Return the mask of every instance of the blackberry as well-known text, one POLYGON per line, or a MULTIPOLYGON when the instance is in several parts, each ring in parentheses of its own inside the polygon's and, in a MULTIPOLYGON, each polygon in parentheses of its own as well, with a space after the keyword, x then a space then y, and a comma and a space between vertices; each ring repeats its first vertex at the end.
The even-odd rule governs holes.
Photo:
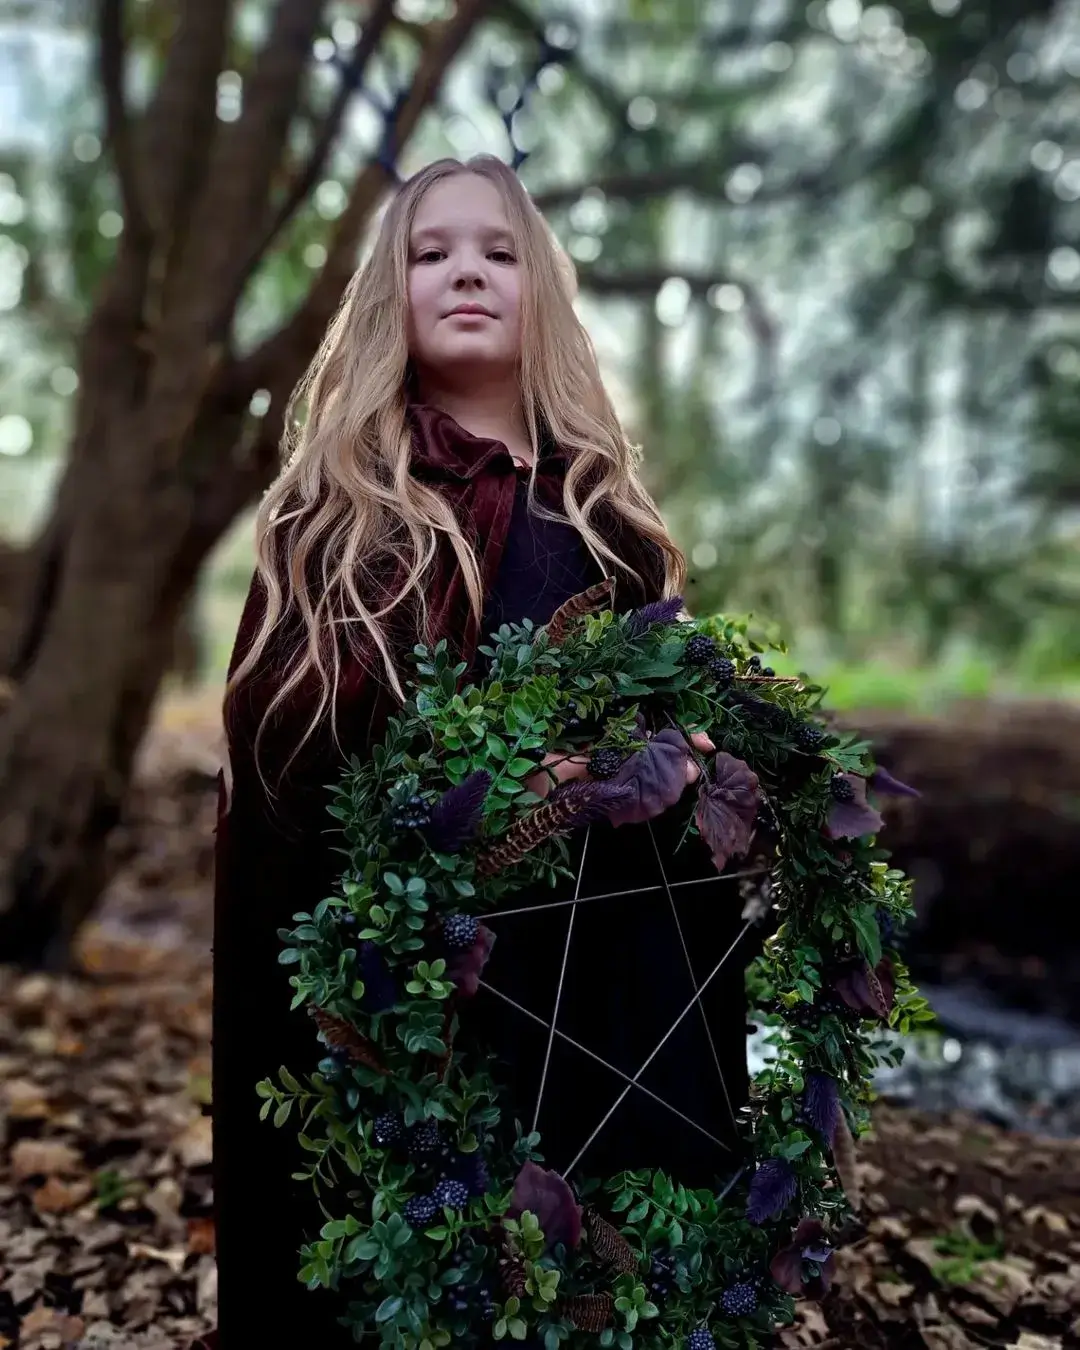
POLYGON ((430 805, 420 794, 412 794, 404 804, 396 809, 392 816, 392 823, 395 830, 417 829, 425 827, 430 821, 430 805))
POLYGON ((600 749, 594 752, 587 765, 587 771, 590 776, 599 779, 609 779, 615 775, 624 761, 624 752, 612 747, 600 749))
POLYGON ((809 751, 817 750, 825 739, 825 732, 819 727, 811 723, 801 723, 797 726, 795 739, 800 748, 809 751))
POLYGON ((716 656, 716 644, 714 639, 704 634, 696 634, 687 641, 683 650, 683 656, 686 663, 693 665, 706 665, 716 656))
POLYGON ((448 1207, 455 1210, 462 1210, 466 1205, 470 1197, 468 1186, 461 1181, 453 1180, 442 1180, 437 1186, 434 1193, 435 1200, 440 1207, 448 1207))
POLYGON ((707 1328, 701 1327, 691 1332, 686 1342, 686 1350, 716 1350, 715 1340, 707 1328))
POLYGON ((850 1026, 858 1025, 862 1020, 862 1015, 858 1010, 853 1008, 838 995, 834 994, 825 994, 820 1001, 820 1005, 822 1014, 831 1014, 844 1023, 850 1026))
POLYGON ((486 1163, 478 1151, 465 1154, 447 1151, 440 1170, 443 1179, 461 1182, 466 1186, 471 1195, 480 1196, 487 1191, 490 1180, 486 1163))
POLYGON ((840 803, 847 804, 854 801, 856 795, 854 786, 843 773, 835 773, 830 782, 830 791, 834 800, 840 803))
POLYGON ((820 1019, 820 1011, 816 1005, 800 1002, 789 1012, 790 1021, 796 1026, 805 1030, 811 1030, 817 1027, 820 1019))
POLYGON ((439 1127, 435 1121, 425 1121, 416 1125, 409 1131, 408 1140, 409 1153, 414 1159, 427 1158, 436 1153, 440 1145, 439 1127))
POLYGON ((755 695, 745 695, 738 700, 740 704, 750 718, 759 725, 776 730, 782 730, 788 722, 788 715, 782 707, 767 700, 760 698, 755 695))
POLYGON ((411 1198, 406 1204, 404 1210, 404 1217, 409 1226, 413 1228, 421 1228, 432 1222, 438 1215, 440 1208, 435 1198, 429 1194, 411 1198))
POLYGON ((403 1122, 400 1116, 395 1113, 384 1113, 376 1118, 373 1125, 373 1133, 375 1141, 380 1147, 389 1147, 400 1143, 404 1137, 405 1133, 403 1122))
POLYGON ((675 1262, 669 1255, 655 1255, 652 1260, 649 1279, 649 1286, 650 1294, 655 1298, 663 1299, 670 1294, 675 1284, 675 1262))
POLYGON ((725 657, 716 657, 709 661, 707 668, 709 674, 718 686, 725 687, 731 683, 736 673, 736 666, 731 660, 725 657))
POLYGON ((455 950, 465 951, 471 948, 477 940, 479 925, 478 919, 474 916, 462 914, 455 914, 445 917, 442 926, 443 938, 447 946, 455 950))
POLYGON ((739 1281, 730 1286, 723 1294, 721 1298, 721 1305, 725 1313, 732 1317, 749 1316, 757 1310, 758 1302, 758 1295, 754 1284, 748 1281, 739 1281))

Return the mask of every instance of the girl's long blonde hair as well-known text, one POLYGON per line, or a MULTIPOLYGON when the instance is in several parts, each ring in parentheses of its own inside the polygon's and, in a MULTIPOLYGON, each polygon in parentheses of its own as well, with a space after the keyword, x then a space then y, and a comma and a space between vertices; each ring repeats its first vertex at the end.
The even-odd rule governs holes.
POLYGON ((300 634, 259 728, 315 675, 321 693, 297 750, 328 715, 336 738, 335 693, 340 678, 344 638, 355 655, 373 645, 395 696, 406 699, 389 621, 398 608, 410 604, 412 640, 429 640, 424 590, 441 534, 449 540, 463 573, 471 607, 479 618, 484 603, 478 559, 445 497, 410 474, 411 434, 408 418, 407 278, 411 227, 419 201, 434 183, 465 172, 486 178, 501 192, 522 268, 520 381, 522 409, 536 455, 541 426, 569 456, 562 507, 603 569, 633 570, 611 551, 589 520, 605 500, 638 535, 656 543, 664 560, 665 597, 682 592, 686 563, 638 475, 640 451, 627 440, 602 383, 592 343, 572 307, 577 284, 572 265, 512 170, 495 157, 483 156, 464 162, 444 158, 419 171, 400 188, 387 209, 369 258, 353 276, 314 360, 289 401, 284 442, 285 467, 264 498, 256 518, 257 568, 267 598, 261 624, 227 684, 226 699, 258 669, 282 629, 300 634), (580 503, 578 493, 586 482, 592 484, 580 503))

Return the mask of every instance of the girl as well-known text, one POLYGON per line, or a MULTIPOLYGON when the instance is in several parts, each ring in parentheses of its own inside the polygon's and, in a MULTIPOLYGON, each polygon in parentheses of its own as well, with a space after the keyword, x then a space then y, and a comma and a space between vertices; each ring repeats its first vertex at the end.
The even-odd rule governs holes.
MULTIPOLYGON (((215 952, 214 1109, 221 1345, 241 1350, 264 1319, 275 1345, 344 1345, 339 1296, 306 1291, 296 1278, 298 1248, 323 1222, 308 1185, 289 1179, 302 1160, 293 1131, 258 1123, 254 1083, 284 1064, 303 1072, 321 1056, 309 1018, 289 1011, 288 970, 277 964, 278 928, 331 892, 343 864, 325 807, 348 754, 364 755, 405 693, 406 657, 416 641, 446 638, 480 678, 476 646, 503 622, 546 621, 565 600, 608 574, 619 611, 680 593, 686 566, 638 476, 638 463, 601 384, 593 348, 573 310, 573 271, 513 173, 495 158, 435 162, 404 185, 390 205, 369 261, 358 272, 293 404, 306 412, 290 460, 258 512, 258 567, 240 625, 225 702, 232 785, 221 788, 215 952)), ((610 1108, 733 940, 739 916, 699 843, 676 851, 685 811, 644 825, 593 831, 586 858, 578 840, 579 898, 633 892, 583 905, 534 908, 565 895, 515 896, 514 908, 532 911, 498 920, 496 949, 464 1025, 493 1054, 510 1101, 527 1128, 536 1118, 547 1167, 607 1174, 630 1167, 664 1166, 688 1184, 716 1184, 736 1168, 734 1116, 747 1091, 742 973, 712 981, 695 1017, 686 1017, 614 1112, 610 1108), (559 1036, 547 1067, 544 1058, 557 991, 559 1036)), ((542 795, 554 780, 585 774, 586 755, 540 767, 530 785, 542 795)), ((688 749, 687 782, 699 773, 688 749)))

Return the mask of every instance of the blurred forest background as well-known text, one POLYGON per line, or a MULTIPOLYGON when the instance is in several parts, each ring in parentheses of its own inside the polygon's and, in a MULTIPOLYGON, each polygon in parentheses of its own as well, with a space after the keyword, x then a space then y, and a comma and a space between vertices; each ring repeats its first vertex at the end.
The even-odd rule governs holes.
MULTIPOLYGON (((208 1060, 210 900, 221 681, 253 558, 251 511, 276 472, 284 406, 326 327, 394 182, 436 156, 493 152, 513 161, 580 269, 580 305, 626 425, 645 447, 649 483, 691 564, 690 608, 755 613, 789 640, 778 669, 810 669, 893 770, 924 793, 888 815, 887 843, 915 879, 919 916, 908 951, 947 1037, 892 1091, 934 1111, 960 1104, 999 1125, 1080 1136, 1080 912, 1071 904, 1080 849, 1080 0, 352 0, 0 0, 0 962, 0 1207, 0 1345, 108 1344, 158 1350, 213 1323, 208 1060)), ((962 1350, 994 1337, 1033 1350, 1080 1344, 1080 1186, 1075 1143, 1034 1145, 1024 1136, 884 1110, 864 1162, 870 1232, 824 1315, 809 1306, 784 1342, 962 1350)))
POLYGON ((955 695, 1071 695, 1080 685, 1080 6, 1072 0, 810 0, 593 0, 572 6, 516 0, 372 0, 369 4, 207 0, 1 0, 0 10, 0 656, 8 709, 0 725, 0 904, 14 947, 32 962, 58 957, 101 885, 103 849, 163 680, 218 690, 252 560, 250 510, 275 472, 284 403, 323 331, 393 181, 435 156, 490 151, 512 158, 580 268, 582 310, 629 428, 646 447, 650 485, 691 561, 690 606, 760 614, 792 642, 792 664, 821 674, 841 707, 933 707, 955 695))

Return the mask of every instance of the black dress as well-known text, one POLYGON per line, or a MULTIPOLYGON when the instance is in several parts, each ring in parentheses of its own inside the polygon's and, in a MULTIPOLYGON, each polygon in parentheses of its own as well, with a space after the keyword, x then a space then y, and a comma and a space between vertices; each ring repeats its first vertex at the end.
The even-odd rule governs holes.
MULTIPOLYGON (((537 886, 506 899, 500 909, 532 912, 495 914, 485 921, 497 936, 481 990, 463 1013, 463 1031, 494 1052, 496 1078, 507 1088, 524 1129, 540 1128, 546 1165, 564 1174, 578 1164, 584 1174, 605 1176, 626 1169, 663 1168, 688 1186, 721 1184, 740 1166, 734 1116, 748 1096, 743 973, 748 954, 737 940, 742 929, 737 883, 717 875, 703 843, 693 836, 680 843, 692 799, 690 795, 662 817, 639 826, 594 826, 571 842, 571 857, 581 885, 537 886), (549 1031, 557 1001, 556 1037, 549 1031)), ((562 602, 602 576, 572 525, 542 520, 527 511, 527 484, 520 481, 505 554, 485 612, 485 635, 504 622, 546 622, 562 602)))

